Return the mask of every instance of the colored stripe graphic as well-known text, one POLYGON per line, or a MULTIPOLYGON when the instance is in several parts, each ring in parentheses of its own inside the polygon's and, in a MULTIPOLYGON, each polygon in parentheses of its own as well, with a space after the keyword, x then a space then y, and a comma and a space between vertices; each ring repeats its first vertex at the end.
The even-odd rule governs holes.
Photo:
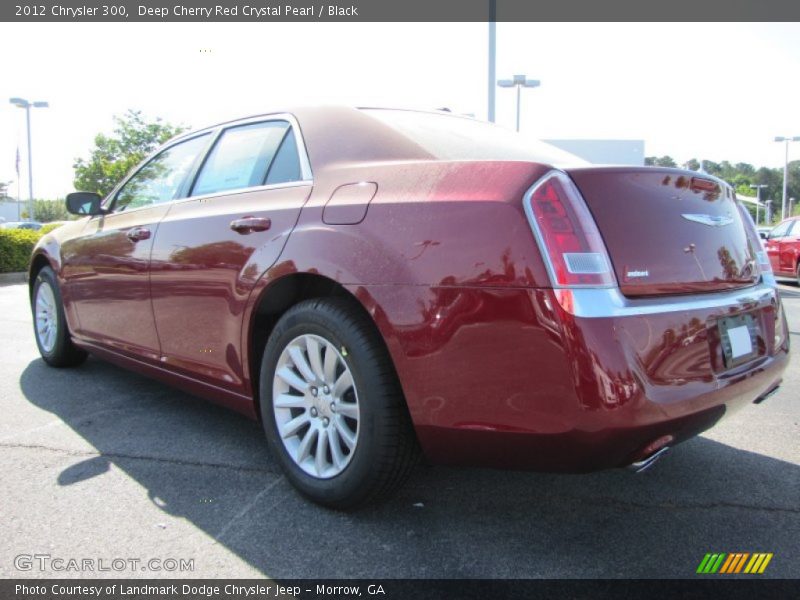
POLYGON ((743 567, 746 560, 749 557, 749 553, 735 553, 730 555, 720 572, 729 574, 740 572, 743 567))
POLYGON ((736 574, 740 573, 751 574, 762 574, 774 555, 773 553, 706 553, 697 568, 696 573, 701 574, 736 574))
POLYGON ((773 553, 754 553, 750 561, 744 571, 745 573, 758 574, 762 574, 773 557, 773 553))
POLYGON ((731 569, 733 564, 735 563, 738 556, 737 554, 729 554, 727 559, 722 566, 719 573, 727 573, 731 569))
POLYGON ((709 574, 717 573, 726 556, 726 553, 718 553, 710 554, 711 553, 705 555, 698 568, 696 573, 709 574))

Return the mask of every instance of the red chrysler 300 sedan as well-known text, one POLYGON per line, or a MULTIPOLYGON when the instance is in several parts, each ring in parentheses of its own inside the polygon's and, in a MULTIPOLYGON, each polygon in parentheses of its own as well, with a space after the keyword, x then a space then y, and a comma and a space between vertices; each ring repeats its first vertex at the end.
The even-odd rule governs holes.
POLYGON ((66 199, 70 210, 84 217, 44 236, 34 250, 29 274, 37 344, 45 362, 57 367, 77 365, 90 353, 178 386, 262 421, 271 450, 294 485, 309 498, 331 507, 353 507, 385 496, 403 482, 421 452, 433 463, 579 472, 626 465, 647 466, 668 448, 711 427, 729 411, 766 397, 777 388, 788 360, 787 326, 769 264, 751 220, 727 184, 693 172, 662 168, 589 166, 551 147, 485 123, 444 113, 331 107, 297 109, 222 124, 174 138, 134 170, 107 198, 79 191, 66 199))

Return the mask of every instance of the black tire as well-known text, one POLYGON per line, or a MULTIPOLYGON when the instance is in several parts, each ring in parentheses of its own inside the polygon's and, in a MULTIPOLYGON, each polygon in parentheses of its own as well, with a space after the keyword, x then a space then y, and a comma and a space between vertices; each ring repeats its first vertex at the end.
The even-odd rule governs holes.
POLYGON ((796 269, 796 282, 799 287, 800 287, 800 262, 798 262, 796 269))
POLYGON ((337 509, 352 509, 384 500, 405 482, 419 458, 419 449, 398 379, 387 351, 373 323, 352 300, 345 298, 325 298, 304 301, 289 309, 278 321, 266 345, 260 372, 260 406, 263 424, 270 447, 290 482, 305 496, 318 504, 337 509), (339 355, 351 373, 358 396, 359 415, 357 442, 348 463, 341 472, 329 478, 315 477, 303 470, 288 452, 278 432, 273 404, 273 381, 279 358, 290 343, 303 335, 317 336, 344 350, 339 355))
POLYGON ((59 287, 53 270, 49 267, 44 267, 38 272, 34 285, 31 300, 35 340, 41 356, 48 365, 59 368, 76 366, 84 362, 87 357, 87 353, 74 345, 68 328, 59 287), (54 319, 53 324, 56 328, 54 342, 49 349, 44 346, 37 328, 37 301, 41 288, 46 285, 50 287, 55 302, 54 319))

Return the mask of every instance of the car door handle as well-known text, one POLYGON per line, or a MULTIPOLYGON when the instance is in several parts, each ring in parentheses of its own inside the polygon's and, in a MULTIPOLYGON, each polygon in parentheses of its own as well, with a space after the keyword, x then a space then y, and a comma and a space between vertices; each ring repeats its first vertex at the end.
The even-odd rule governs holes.
POLYGON ((271 226, 271 221, 269 218, 255 217, 249 216, 231 221, 230 228, 238 233, 243 235, 258 231, 267 231, 271 226))
POLYGON ((150 238, 151 234, 150 230, 146 228, 142 227, 135 227, 127 231, 126 235, 131 241, 136 242, 148 239, 150 238))

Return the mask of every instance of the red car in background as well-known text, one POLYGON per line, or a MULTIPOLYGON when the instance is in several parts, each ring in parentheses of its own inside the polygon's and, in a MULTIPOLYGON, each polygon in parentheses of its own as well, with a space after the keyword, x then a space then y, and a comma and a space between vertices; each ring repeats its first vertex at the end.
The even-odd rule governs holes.
POLYGON ((800 217, 794 217, 785 220, 778 224, 768 233, 764 244, 773 270, 776 276, 795 278, 800 286, 800 217))
POLYGON ((445 113, 332 107, 306 108, 249 118, 179 136, 141 164, 106 198, 80 191, 67 197, 68 209, 84 217, 44 236, 34 250, 30 268, 30 289, 37 345, 45 361, 56 368, 81 364, 88 352, 208 398, 262 421, 270 446, 290 481, 312 500, 338 509, 384 498, 405 480, 421 451, 434 463, 579 472, 626 465, 645 468, 672 446, 711 427, 733 409, 762 400, 777 389, 789 357, 787 326, 770 267, 752 222, 727 184, 694 172, 663 168, 587 166, 568 154, 489 124, 445 113))

